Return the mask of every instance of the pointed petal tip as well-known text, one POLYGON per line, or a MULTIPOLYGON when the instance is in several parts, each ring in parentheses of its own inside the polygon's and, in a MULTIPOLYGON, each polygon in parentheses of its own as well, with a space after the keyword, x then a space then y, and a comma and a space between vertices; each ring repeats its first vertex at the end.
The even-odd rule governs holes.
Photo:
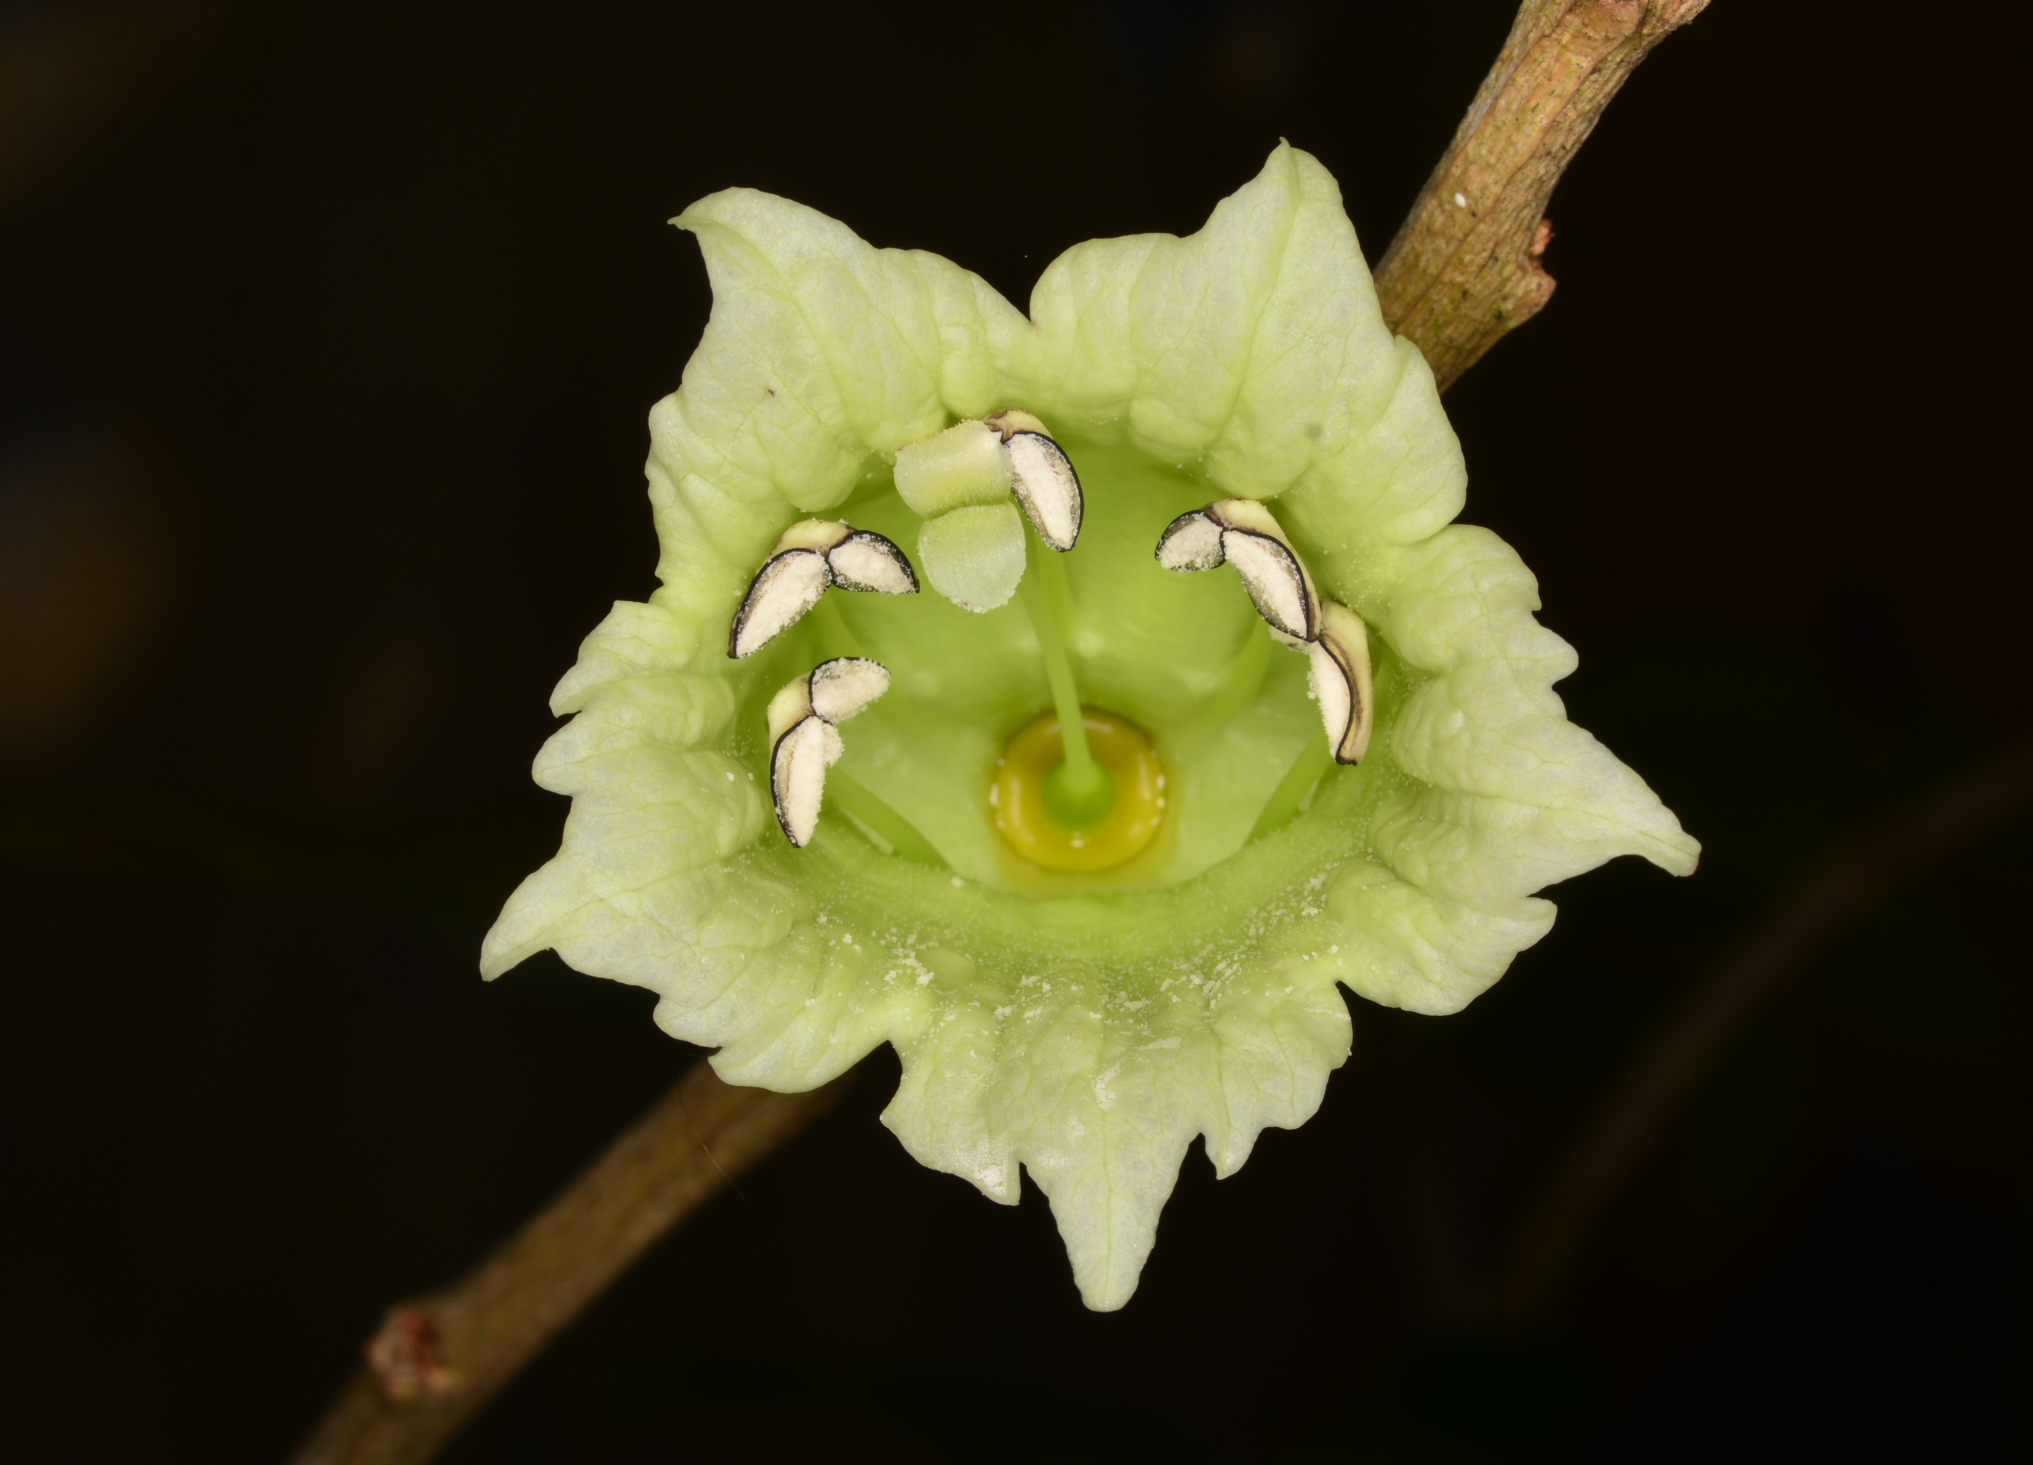
POLYGON ((535 952, 524 943, 512 943, 502 932, 504 921, 498 920, 483 939, 478 968, 483 981, 492 982, 516 967, 535 952))
POLYGON ((1126 1286, 1104 1283, 1080 1287, 1082 1303, 1088 1310, 1099 1313, 1107 1313, 1117 1311, 1124 1307, 1134 1294, 1137 1286, 1133 1282, 1126 1286))
POLYGON ((1647 851, 1644 858, 1668 874, 1680 877, 1692 876, 1698 870, 1702 848, 1698 840, 1680 830, 1675 838, 1662 841, 1659 849, 1655 852, 1647 851))

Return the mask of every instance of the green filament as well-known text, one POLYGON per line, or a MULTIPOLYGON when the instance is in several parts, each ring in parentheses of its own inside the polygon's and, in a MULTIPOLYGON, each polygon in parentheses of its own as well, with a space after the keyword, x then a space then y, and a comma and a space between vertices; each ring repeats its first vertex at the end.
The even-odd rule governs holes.
POLYGON ((1253 827, 1249 839, 1254 840, 1282 826, 1299 813, 1308 795, 1334 762, 1324 729, 1317 729, 1271 794, 1253 827))
POLYGON ((832 654, 865 658, 867 654, 862 643, 848 624, 835 598, 829 594, 821 597, 813 611, 813 619, 820 632, 821 642, 840 648, 832 654))
POLYGON ((890 847, 882 851, 919 863, 943 868, 947 863, 920 831, 878 795, 835 766, 827 773, 826 798, 855 821, 879 848, 885 844, 890 847))

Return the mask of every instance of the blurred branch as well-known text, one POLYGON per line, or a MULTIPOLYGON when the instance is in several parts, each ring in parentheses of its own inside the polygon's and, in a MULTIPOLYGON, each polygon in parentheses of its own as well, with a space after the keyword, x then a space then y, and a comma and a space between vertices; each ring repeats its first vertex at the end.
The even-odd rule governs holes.
POLYGON ((1585 1233, 1713 1060, 1743 1025, 1791 980, 1805 973, 1827 943, 1895 887, 2023 811, 2033 799, 2033 742, 1986 763, 1902 816, 1845 843, 1760 925, 1722 958, 1625 1072, 1541 1195, 1519 1231, 1497 1303, 1499 1322, 1512 1328, 1529 1322, 1550 1297, 1585 1233))
POLYGON ((727 1085, 703 1060, 542 1211, 463 1279, 443 1291, 392 1307, 366 1350, 367 1360, 295 1458, 294 1465, 419 1465, 435 1452, 624 1270, 670 1229, 828 1109, 851 1080, 846 1076, 810 1093, 786 1094, 727 1085))
POLYGON ((1497 62, 1485 79, 1453 140, 1379 264, 1375 278, 1386 321, 1421 347, 1443 391, 1504 335, 1544 307, 1556 284, 1539 262, 1552 234, 1543 212, 1553 189, 1621 85, 1657 43, 1703 10, 1709 0, 1525 0, 1497 62))

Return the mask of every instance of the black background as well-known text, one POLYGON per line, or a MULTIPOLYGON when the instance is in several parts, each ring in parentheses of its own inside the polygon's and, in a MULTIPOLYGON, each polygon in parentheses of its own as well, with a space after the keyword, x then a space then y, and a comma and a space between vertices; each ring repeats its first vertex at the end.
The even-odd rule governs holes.
MULTIPOLYGON (((513 882, 553 849, 564 805, 528 784, 550 687, 609 603, 653 588, 643 413, 676 382, 710 304, 694 245, 663 221, 712 189, 751 184, 818 206, 874 242, 945 253, 1021 302, 1041 265, 1083 237, 1196 227, 1284 135, 1328 165, 1374 258, 1437 157, 1509 24, 1508 5, 1101 0, 995 11, 923 4, 7 3, 0 12, 0 889, 4 922, 5 1389, 0 1449, 10 1461, 279 1461, 335 1391, 387 1302, 449 1279, 538 1204, 692 1060, 649 1023, 650 995, 573 975, 547 955, 483 987, 476 941, 513 882)), ((1467 1014, 1434 1021, 1356 1005, 1356 1053, 1305 1130, 1273 1133, 1228 1183, 1190 1155, 1138 1296, 1118 1315, 1082 1311, 1041 1197, 1008 1211, 911 1162, 874 1119, 896 1079, 885 1049, 841 1108, 630 1273, 449 1452, 455 1462, 1181 1458, 1386 1461, 1998 1458, 2022 1438, 2029 1319, 2024 818, 1886 899, 1735 1041, 1605 1216, 1542 1327, 1499 1339, 1480 1325, 1495 1258, 1612 1075, 1713 959, 1850 831, 1896 811, 2033 728, 2025 639, 2023 161, 2014 146, 2020 7, 1717 3, 1641 68, 1554 198, 1553 304, 1448 395, 1473 475, 1467 514, 1519 546, 1584 667, 1563 689, 1575 714, 1650 779, 1708 850, 1688 882, 1624 861, 1559 891, 1559 927, 1467 1014)))

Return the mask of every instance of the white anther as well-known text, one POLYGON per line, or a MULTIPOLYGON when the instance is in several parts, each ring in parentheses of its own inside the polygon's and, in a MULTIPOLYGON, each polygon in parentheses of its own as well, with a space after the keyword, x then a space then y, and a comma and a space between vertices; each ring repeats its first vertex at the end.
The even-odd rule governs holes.
POLYGON ((815 668, 809 678, 811 708, 813 713, 836 725, 852 718, 887 691, 891 677, 883 664, 863 658, 844 657, 830 660, 815 668))
POLYGON ((1343 764, 1358 764, 1368 750, 1374 723, 1373 680, 1366 625, 1353 611, 1333 600, 1320 600, 1321 619, 1318 639, 1308 648, 1310 681, 1314 695, 1319 702, 1330 745, 1336 759, 1343 764))
POLYGON ((728 655, 738 660, 753 654, 802 618, 833 584, 852 591, 875 591, 892 594, 914 593, 919 588, 906 556, 892 541, 876 533, 855 530, 843 522, 809 519, 787 528, 749 586, 730 628, 728 655))
POLYGON ((1278 638, 1293 646, 1306 646, 1318 637, 1319 600, 1306 569, 1270 511, 1259 501, 1229 498, 1177 517, 1162 535, 1155 554, 1163 567, 1180 572, 1201 571, 1226 563, 1234 564, 1257 610, 1278 638))
POLYGON ((799 849, 810 843, 822 805, 826 770, 840 757, 844 747, 839 732, 831 724, 815 716, 808 716, 775 741, 772 757, 771 780, 776 817, 788 841, 799 849))
POLYGON ((1084 515, 1084 496, 1078 476, 1069 458, 1037 416, 1010 408, 983 420, 1005 443, 1011 466, 1013 494, 1043 541, 1056 551, 1069 552, 1077 543, 1084 515))
POLYGON ((1295 641, 1310 642, 1317 634, 1317 602, 1311 594, 1302 566, 1290 546, 1267 536, 1230 529, 1222 534, 1225 557, 1238 571, 1257 610, 1274 631, 1295 641))
POLYGON ((810 549, 793 549, 771 555, 753 579, 730 628, 728 655, 736 660, 751 655, 791 626, 815 605, 833 580, 825 554, 810 549))
POLYGON ((1196 510, 1177 517, 1165 530, 1156 549, 1156 556, 1162 567, 1175 572, 1197 572, 1215 568, 1224 563, 1221 526, 1204 511, 1196 510))
POLYGON ((900 547, 884 536, 868 531, 854 531, 828 553, 827 559, 835 584, 846 590, 892 594, 916 593, 919 587, 914 571, 900 547))
POLYGON ((839 658, 827 661, 783 687, 769 702, 767 717, 771 746, 771 787, 776 816, 787 839, 800 849, 810 842, 822 807, 826 770, 841 757, 844 745, 835 724, 853 717, 888 690, 890 674, 880 663, 860 658, 839 658))

